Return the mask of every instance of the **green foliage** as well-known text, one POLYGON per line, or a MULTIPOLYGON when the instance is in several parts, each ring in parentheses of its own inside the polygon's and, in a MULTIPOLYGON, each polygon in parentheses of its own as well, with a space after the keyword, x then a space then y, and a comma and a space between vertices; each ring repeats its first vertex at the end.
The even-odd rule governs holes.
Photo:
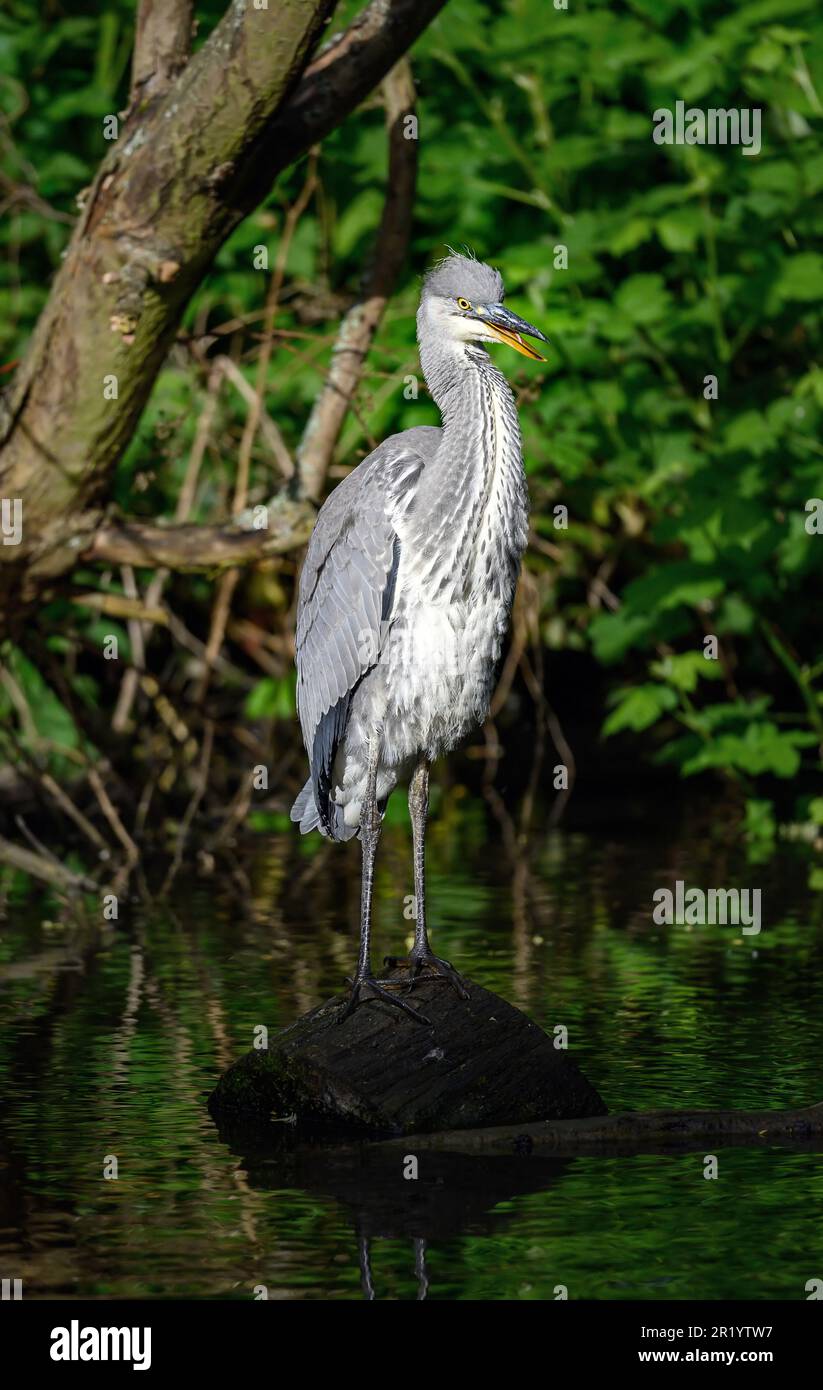
MULTIPOLYGON (((437 419, 429 400, 404 398, 404 376, 417 370, 413 322, 419 270, 447 244, 466 244, 502 268, 513 304, 546 329, 552 344, 546 367, 502 363, 518 384, 536 533, 552 546, 532 553, 544 642, 553 649, 588 650, 606 669, 612 688, 604 733, 633 737, 690 775, 711 769, 751 783, 763 775, 790 779, 812 764, 823 737, 820 586, 823 538, 806 530, 808 500, 823 493, 821 322, 823 202, 823 18, 812 0, 760 0, 754 4, 646 0, 557 11, 548 0, 451 0, 413 52, 420 112, 420 170, 411 270, 391 305, 339 448, 339 460, 351 464, 385 433, 437 419), (681 100, 702 107, 757 108, 762 112, 762 150, 653 143, 652 112, 681 100), (569 529, 556 528, 553 507, 568 507, 569 529), (717 637, 718 661, 704 658, 705 637, 717 637)), ((0 19, 0 67, 12 176, 38 195, 14 201, 2 235, 10 254, 0 277, 2 358, 21 351, 68 235, 76 195, 105 151, 100 116, 124 106, 132 4, 113 0, 101 20, 89 3, 46 22, 33 2, 16 0, 17 23, 0 19)), ((322 193, 298 222, 277 326, 290 334, 274 352, 265 404, 293 450, 322 377, 345 296, 355 288, 379 218, 385 174, 385 139, 379 102, 371 101, 324 142, 318 165, 322 193)), ((168 363, 116 482, 116 498, 124 508, 149 515, 172 512, 202 400, 202 378, 181 360, 168 363)), ((187 329, 202 332, 261 310, 267 277, 251 268, 253 247, 266 245, 273 265, 286 211, 306 177, 301 166, 288 174, 227 244, 186 316, 187 329)), ((245 405, 226 387, 219 405, 220 444, 203 471, 196 516, 225 513, 245 405)), ((266 679, 251 693, 246 714, 286 717, 291 707, 283 681, 266 679)), ((268 496, 279 475, 260 441, 252 462, 252 500, 268 496)), ((248 353, 255 341, 234 328, 218 346, 248 353)), ((208 5, 202 37, 221 9, 208 5)))
POLYGON ((68 711, 48 686, 37 669, 16 647, 7 642, 2 649, 2 660, 8 674, 6 687, 0 691, 0 716, 7 720, 15 703, 9 693, 10 688, 16 692, 18 705, 25 701, 31 719, 21 721, 20 743, 32 752, 38 752, 44 743, 63 750, 79 748, 80 739, 76 727, 68 711))
POLYGON ((291 674, 281 679, 265 677, 258 681, 244 702, 244 713, 248 719, 292 719, 295 714, 295 678, 291 674))

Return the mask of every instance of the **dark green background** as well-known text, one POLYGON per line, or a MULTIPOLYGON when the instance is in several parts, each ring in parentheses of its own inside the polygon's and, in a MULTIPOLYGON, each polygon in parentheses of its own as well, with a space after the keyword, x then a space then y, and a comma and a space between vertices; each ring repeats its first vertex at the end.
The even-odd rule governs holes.
MULTIPOLYGON (((546 330, 552 343, 545 366, 498 355, 518 388, 536 535, 522 597, 536 626, 547 695, 575 736, 580 776, 596 793, 572 798, 570 827, 547 831, 554 754, 548 745, 531 830, 513 789, 528 776, 537 714, 519 681, 500 719, 502 801, 465 795, 479 764, 456 759, 440 770, 430 837, 430 907, 437 948, 548 1027, 567 1025, 573 1051, 612 1108, 804 1105, 820 1098, 821 872, 813 857, 823 803, 813 781, 821 738, 821 537, 805 532, 805 502, 823 494, 820 353, 823 19, 811 0, 729 5, 653 1, 555 10, 549 0, 452 0, 411 55, 419 93, 420 178, 410 262, 374 346, 331 482, 390 431, 437 419, 426 394, 407 402, 403 378, 418 371, 413 320, 421 271, 447 245, 467 245, 503 270, 512 305, 546 330), (655 928, 651 894, 680 877, 695 885, 762 887, 765 930, 756 940, 730 928, 655 928), (702 107, 760 106, 763 152, 654 145, 651 113, 680 99, 702 107), (693 778, 701 806, 654 784, 645 801, 636 791, 638 765, 659 758, 693 778), (720 637, 720 662, 703 659, 705 634, 720 637), (568 270, 554 270, 554 246, 568 246, 568 270), (706 375, 718 376, 718 400, 703 399, 706 375), (556 505, 568 507, 569 529, 554 528, 556 505)), ((266 676, 233 641, 211 688, 222 715, 268 739, 279 810, 253 814, 258 843, 205 883, 181 877, 168 904, 125 903, 117 926, 102 923, 96 897, 70 907, 4 870, 1 918, 4 1274, 24 1276, 27 1294, 245 1297, 261 1281, 279 1298, 359 1296, 353 1214, 331 1196, 220 1142, 203 1103, 221 1068, 249 1046, 255 1025, 277 1028, 338 989, 353 960, 358 891, 357 851, 285 834, 285 799, 302 778, 287 642, 266 676), (100 1177, 108 1153, 121 1161, 118 1183, 100 1177)), ((489 1197, 488 1211, 449 1233, 430 1227, 431 1297, 550 1298, 562 1282, 572 1298, 801 1298, 821 1269, 819 1159, 812 1152, 722 1150, 718 1182, 704 1180, 702 1154, 577 1159, 529 1194, 489 1197)), ((12 2, 0 16, 3 169, 0 363, 22 352, 75 217, 75 199, 106 150, 101 119, 126 105, 133 6, 12 2)), ((381 213, 386 155, 382 108, 374 99, 322 145, 319 193, 301 220, 290 252, 278 327, 301 335, 278 343, 265 403, 294 449, 320 384, 342 310, 356 288, 381 213)), ((115 482, 115 499, 128 514, 171 516, 204 397, 206 368, 175 348, 115 482)), ((265 244, 273 265, 285 212, 306 177, 303 165, 288 174, 224 249, 186 318, 196 335, 261 309, 267 277, 252 269, 252 248, 265 244)), ((126 630, 54 600, 31 619, 66 666, 74 697, 100 729, 110 720, 123 669, 100 658, 101 635, 126 630)), ((0 686, 4 754, 18 765, 21 745, 65 778, 76 770, 66 752, 89 745, 32 660, 8 646, 2 656, 31 703, 36 729, 27 728, 0 686)), ((411 863, 401 797, 391 803, 378 866, 376 956, 402 948, 411 863)), ((245 407, 223 388, 195 516, 207 522, 226 517, 245 407)), ((243 583, 234 610, 289 638, 295 565, 288 560, 243 583)), ((395 1237, 375 1247, 377 1296, 414 1297, 411 1245, 395 1237)), ((207 633, 212 580, 179 577, 169 599, 195 633, 207 633)), ((161 730, 144 706, 121 756, 137 787, 161 730)), ((187 658, 159 633, 149 652, 185 712, 187 658)), ((254 382, 259 318, 214 344, 234 354, 254 382)), ((253 455, 252 500, 267 500, 279 481, 263 445, 253 455)), ((227 796, 250 760, 233 749, 227 796)), ((177 824, 156 811, 150 828, 172 840, 177 824)), ((201 4, 201 39, 223 7, 201 4)))
MULTIPOLYGON (((390 431, 437 419, 428 397, 404 400, 404 377, 417 371, 413 318, 421 269, 447 244, 466 245, 502 268, 512 303, 545 329, 553 342, 545 368, 498 354, 519 390, 535 530, 550 549, 532 548, 530 601, 556 680, 597 681, 596 717, 611 735, 636 736, 638 755, 667 759, 688 775, 714 768, 739 786, 750 840, 767 847, 777 834, 773 799, 780 780, 792 787, 776 818, 807 824, 821 815, 796 777, 817 767, 823 729, 820 586, 823 537, 806 533, 806 502, 823 492, 820 354, 823 20, 813 0, 772 0, 734 5, 656 0, 555 10, 549 0, 452 0, 412 53, 419 96, 420 175, 410 264, 383 323, 336 457, 347 468, 390 431), (658 146, 651 140, 653 110, 679 100, 704 107, 756 107, 762 110, 762 152, 747 158, 739 147, 658 146), (720 661, 703 658, 705 634, 720 638, 720 661), (554 269, 554 246, 568 246, 568 270, 554 269), (704 400, 704 377, 717 376, 718 400, 704 400), (568 507, 568 530, 555 528, 555 506, 568 507)), ((0 272, 0 360, 21 353, 70 230, 77 196, 103 154, 102 118, 126 102, 133 5, 37 4, 16 0, 0 20, 0 77, 7 184, 1 236, 8 256, 0 272)), ((386 156, 381 108, 374 99, 322 145, 319 190, 302 219, 290 250, 279 327, 300 333, 273 354, 266 405, 294 449, 319 387, 342 308, 357 285, 380 216, 386 156)), ((205 374, 180 352, 167 364, 114 488, 123 510, 148 516, 171 514, 203 397, 205 374)), ((267 277, 251 268, 253 247, 266 245, 273 265, 284 213, 305 177, 298 166, 226 244, 187 316, 187 329, 200 333, 261 309, 267 277)), ((224 518, 245 408, 226 386, 197 506, 200 520, 224 518)), ((275 580, 248 582, 235 605, 274 627, 283 624, 294 572, 286 565, 275 580)), ((249 716, 291 719, 294 681, 287 660, 245 697, 249 716)), ((101 661, 80 666, 81 697, 109 708, 118 687, 101 661)), ((99 646, 99 622, 58 607, 42 613, 42 623, 99 646)), ((207 621, 210 585, 185 579, 174 595, 197 632, 207 621)), ((233 351, 253 379, 259 319, 213 348, 233 351)), ((252 500, 267 500, 279 481, 261 444, 253 462, 252 500)), ((50 705, 34 674, 18 665, 34 704, 50 705)), ((201 41, 223 6, 199 5, 201 41)), ((71 738, 54 709, 45 737, 71 738)))

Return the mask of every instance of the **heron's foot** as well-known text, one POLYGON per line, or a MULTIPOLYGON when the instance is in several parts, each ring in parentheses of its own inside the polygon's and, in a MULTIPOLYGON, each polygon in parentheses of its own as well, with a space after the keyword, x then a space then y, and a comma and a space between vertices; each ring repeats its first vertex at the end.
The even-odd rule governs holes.
POLYGON ((371 999, 376 999, 399 1008, 417 1022, 430 1026, 430 1020, 418 1010, 405 1001, 397 992, 398 981, 380 981, 370 974, 365 974, 348 981, 351 986, 349 998, 336 1022, 341 1023, 352 1014, 359 1005, 371 999))
POLYGON ((391 968, 406 964, 410 973, 409 991, 413 988, 415 982, 418 978, 433 979, 442 979, 449 983, 461 999, 468 999, 470 995, 463 978, 450 963, 435 955, 430 949, 420 950, 412 948, 406 962, 393 957, 386 957, 384 963, 391 968))

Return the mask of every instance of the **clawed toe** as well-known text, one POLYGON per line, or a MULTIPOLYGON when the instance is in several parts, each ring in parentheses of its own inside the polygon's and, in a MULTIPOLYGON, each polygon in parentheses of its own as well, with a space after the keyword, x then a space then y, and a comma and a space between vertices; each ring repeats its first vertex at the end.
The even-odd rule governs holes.
POLYGON ((416 953, 413 948, 406 960, 390 956, 384 958, 384 965, 391 970, 400 967, 408 969, 410 973, 408 992, 412 989, 416 980, 422 976, 427 980, 442 979, 449 983, 461 999, 468 999, 470 996, 464 980, 449 962, 437 957, 432 951, 416 953))
POLYGON ((416 1021, 430 1027, 432 1021, 398 995, 396 991, 396 981, 379 981, 369 974, 350 981, 351 991, 349 998, 336 1022, 341 1023, 354 1012, 359 1005, 373 998, 392 1005, 400 1009, 416 1021), (386 988, 387 984, 394 988, 386 988))
POLYGON ((436 978, 445 979, 452 987, 461 999, 469 999, 469 992, 462 977, 449 962, 438 957, 431 952, 416 954, 413 950, 410 955, 410 968, 412 976, 412 984, 425 971, 425 979, 436 978))

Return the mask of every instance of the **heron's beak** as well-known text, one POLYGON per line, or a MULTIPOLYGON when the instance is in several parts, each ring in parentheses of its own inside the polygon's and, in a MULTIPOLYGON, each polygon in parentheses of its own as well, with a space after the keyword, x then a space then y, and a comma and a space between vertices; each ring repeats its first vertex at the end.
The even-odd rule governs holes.
POLYGON ((531 346, 522 339, 524 334, 548 343, 548 338, 537 328, 499 304, 494 304, 476 309, 476 315, 487 327, 491 328, 497 338, 528 358, 540 361, 546 360, 531 346))

